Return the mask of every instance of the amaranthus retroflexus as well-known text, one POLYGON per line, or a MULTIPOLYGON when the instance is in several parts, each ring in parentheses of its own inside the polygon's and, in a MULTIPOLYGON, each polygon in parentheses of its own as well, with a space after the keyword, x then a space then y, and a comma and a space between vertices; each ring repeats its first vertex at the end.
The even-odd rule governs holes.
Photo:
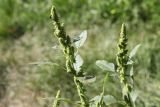
POLYGON ((77 79, 77 77, 82 76, 84 75, 80 74, 77 74, 75 68, 74 69, 75 57, 75 49, 73 45, 72 44, 70 37, 67 35, 66 34, 64 27, 64 26, 60 21, 57 13, 55 7, 52 7, 51 12, 51 18, 53 21, 54 31, 54 35, 57 37, 60 44, 63 50, 66 60, 66 66, 67 72, 73 75, 75 84, 76 84, 77 89, 81 102, 82 107, 89 107, 89 103, 88 98, 85 93, 85 89, 83 84, 77 79))
POLYGON ((131 76, 127 74, 128 65, 127 63, 129 60, 127 45, 127 41, 128 41, 126 33, 126 28, 125 24, 122 24, 120 35, 120 37, 118 45, 117 61, 117 72, 119 73, 119 77, 121 82, 123 97, 127 105, 127 106, 132 107, 134 107, 134 105, 132 101, 131 94, 133 86, 130 84, 128 82, 127 78, 132 78, 131 76))

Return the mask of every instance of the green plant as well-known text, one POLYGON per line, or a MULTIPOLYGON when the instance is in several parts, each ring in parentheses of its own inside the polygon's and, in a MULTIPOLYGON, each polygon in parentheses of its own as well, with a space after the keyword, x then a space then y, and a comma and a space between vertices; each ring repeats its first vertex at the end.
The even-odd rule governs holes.
POLYGON ((127 54, 128 53, 127 44, 127 39, 128 41, 126 34, 126 28, 124 24, 122 24, 121 33, 120 32, 120 37, 118 45, 117 63, 117 71, 119 74, 120 81, 122 86, 123 94, 124 99, 128 105, 128 106, 132 107, 136 106, 134 104, 134 102, 132 98, 131 93, 133 89, 133 84, 128 82, 128 79, 132 81, 133 76, 133 72, 132 69, 134 68, 131 68, 131 70, 129 74, 127 74, 128 64, 128 63, 130 60, 130 59, 132 56, 129 57, 127 54))
MULTIPOLYGON (((84 107, 89 107, 88 97, 87 97, 85 93, 85 89, 83 83, 77 78, 80 77, 84 77, 84 76, 83 72, 79 70, 79 68, 81 65, 82 64, 78 65, 78 67, 76 70, 77 65, 76 67, 76 56, 78 59, 79 55, 78 56, 75 49, 72 45, 72 43, 70 38, 67 34, 66 36, 66 33, 64 29, 64 26, 60 21, 55 9, 55 7, 52 7, 51 12, 51 17, 53 21, 54 29, 55 30, 54 35, 57 37, 62 48, 66 59, 66 68, 67 72, 73 75, 74 81, 76 85, 79 96, 81 101, 81 105, 84 107)), ((81 44, 81 42, 78 42, 78 49, 81 44)))
MULTIPOLYGON (((85 41, 87 36, 87 32, 86 31, 82 32, 82 33, 79 37, 72 40, 71 39, 66 33, 64 27, 64 23, 63 25, 60 21, 57 13, 55 7, 52 7, 51 12, 51 19, 53 20, 54 30, 54 35, 57 37, 62 49, 65 56, 66 62, 66 67, 67 73, 72 74, 75 84, 76 85, 78 94, 80 98, 80 103, 82 107, 90 107, 88 106, 97 107, 101 107, 115 103, 122 103, 128 107, 135 107, 135 102, 137 95, 137 94, 133 89, 133 63, 132 58, 136 53, 136 52, 140 45, 137 45, 131 52, 129 56, 128 57, 127 43, 126 28, 124 24, 122 24, 119 42, 118 45, 117 62, 117 66, 115 69, 115 65, 106 61, 102 60, 99 60, 95 63, 102 69, 111 71, 118 76, 122 88, 123 100, 124 101, 117 101, 113 96, 109 95, 104 95, 104 86, 107 75, 104 80, 102 93, 89 101, 89 97, 85 94, 84 81, 92 81, 96 80, 91 76, 88 76, 84 75, 84 73, 81 69, 83 62, 82 58, 78 54, 78 49, 83 45, 85 41), (91 104, 89 103, 94 102, 91 104)), ((56 99, 55 102, 57 102, 56 99)))
POLYGON ((105 80, 104 78, 103 89, 101 95, 96 96, 90 100, 89 99, 85 92, 86 90, 84 86, 84 83, 89 83, 94 82, 96 78, 93 76, 89 76, 85 75, 85 74, 81 69, 82 63, 83 65, 83 61, 82 59, 78 53, 78 49, 83 45, 87 37, 87 31, 82 32, 79 37, 72 40, 70 38, 66 33, 64 29, 64 25, 60 22, 59 18, 55 9, 55 7, 52 7, 51 12, 51 17, 53 21, 54 29, 54 35, 57 37, 60 44, 63 50, 64 56, 65 54, 66 62, 66 68, 67 72, 73 76, 75 84, 77 88, 77 92, 80 98, 80 103, 82 107, 94 107, 94 106, 98 107, 102 107, 105 105, 109 105, 113 103, 115 103, 116 99, 115 101, 114 97, 109 95, 105 96, 104 93, 105 82, 108 75, 106 75, 105 80))
POLYGON ((137 50, 140 46, 141 45, 137 45, 131 52, 129 56, 128 55, 127 43, 128 39, 126 33, 126 29, 125 24, 122 24, 120 36, 118 46, 118 51, 116 61, 116 68, 115 65, 112 63, 110 63, 104 60, 98 60, 96 63, 99 67, 103 69, 109 71, 113 71, 110 73, 114 73, 119 78, 122 89, 123 100, 125 101, 125 105, 128 107, 135 107, 135 101, 137 97, 137 94, 133 87, 134 83, 133 78, 133 63, 132 59, 134 55, 135 55, 137 50))

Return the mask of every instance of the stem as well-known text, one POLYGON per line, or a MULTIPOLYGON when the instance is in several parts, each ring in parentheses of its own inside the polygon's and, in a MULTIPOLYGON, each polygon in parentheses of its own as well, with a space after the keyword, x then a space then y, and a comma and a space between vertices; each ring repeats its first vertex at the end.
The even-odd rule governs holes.
POLYGON ((106 81, 108 78, 108 73, 107 73, 103 81, 103 85, 102 89, 103 87, 102 92, 100 95, 101 97, 99 102, 97 102, 96 107, 103 107, 104 105, 103 96, 104 98, 105 86, 106 81))
POLYGON ((54 30, 54 35, 57 37, 60 44, 63 50, 64 56, 65 54, 66 61, 66 65, 67 73, 69 73, 73 75, 75 84, 77 88, 77 91, 79 95, 81 102, 82 107, 89 107, 89 103, 88 98, 85 94, 85 90, 84 85, 75 77, 83 76, 83 73, 77 74, 75 69, 73 65, 75 62, 75 48, 73 47, 69 36, 67 35, 66 34, 64 27, 65 26, 61 23, 60 22, 59 18, 56 11, 55 7, 52 7, 51 12, 51 18, 53 21, 54 28, 55 32, 54 30))
POLYGON ((55 98, 54 103, 52 107, 58 107, 60 104, 59 98, 60 96, 60 90, 58 90, 55 98))
POLYGON ((85 89, 82 83, 75 77, 74 76, 74 81, 77 87, 77 90, 80 97, 82 107, 89 107, 89 103, 88 99, 85 94, 85 89))

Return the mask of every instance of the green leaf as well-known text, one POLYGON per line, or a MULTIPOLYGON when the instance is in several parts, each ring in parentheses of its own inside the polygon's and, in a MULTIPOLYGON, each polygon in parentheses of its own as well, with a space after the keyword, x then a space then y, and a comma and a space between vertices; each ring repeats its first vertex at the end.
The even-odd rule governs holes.
POLYGON ((134 81, 132 77, 127 76, 126 78, 129 86, 132 87, 133 87, 133 85, 134 81))
POLYGON ((137 91, 132 91, 130 94, 133 102, 135 102, 138 96, 138 95, 137 91))
POLYGON ((127 94, 128 89, 127 91, 127 88, 125 84, 122 84, 122 93, 123 97, 125 96, 129 96, 127 94))
POLYGON ((130 70, 130 76, 133 76, 134 72, 133 74, 133 65, 130 70))
POLYGON ((110 105, 118 102, 117 101, 112 95, 105 95, 103 98, 104 102, 106 105, 110 105))
POLYGON ((77 77, 78 80, 85 84, 92 83, 95 81, 96 81, 96 77, 94 76, 86 76, 84 77, 77 77))
POLYGON ((127 63, 127 65, 132 65, 134 62, 131 60, 130 59, 127 63))
POLYGON ((132 48, 134 49, 130 52, 129 58, 131 59, 134 55, 135 56, 136 53, 138 49, 141 45, 142 44, 139 44, 134 47, 136 48, 132 48))
POLYGON ((87 38, 87 31, 86 30, 82 32, 77 39, 73 41, 77 49, 78 48, 79 48, 83 45, 87 38))
MULTIPOLYGON (((103 102, 106 104, 104 105, 108 105, 107 106, 118 102, 117 101, 112 95, 106 95, 104 96, 103 97, 103 102)), ((96 103, 95 104, 99 102, 100 102, 101 98, 101 97, 102 96, 98 95, 96 96, 89 101, 96 103)))
POLYGON ((100 102, 101 97, 102 96, 98 95, 96 96, 89 101, 96 103, 100 102))
POLYGON ((98 95, 94 97, 90 100, 90 106, 88 107, 97 107, 96 104, 100 102, 101 98, 101 97, 102 96, 98 95))
POLYGON ((83 66, 83 60, 81 56, 77 54, 75 58, 76 61, 73 65, 75 69, 77 72, 78 73, 81 69, 82 64, 83 66))
POLYGON ((104 60, 97 60, 96 63, 97 66, 104 70, 110 71, 114 72, 115 70, 115 65, 112 63, 110 63, 104 60))

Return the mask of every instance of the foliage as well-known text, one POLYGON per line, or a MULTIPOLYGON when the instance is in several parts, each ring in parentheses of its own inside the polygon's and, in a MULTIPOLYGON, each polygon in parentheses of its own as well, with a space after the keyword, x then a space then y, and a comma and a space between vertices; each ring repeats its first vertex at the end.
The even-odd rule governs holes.
MULTIPOLYGON (((78 70, 77 72, 75 68, 74 67, 74 63, 76 63, 76 58, 75 58, 77 54, 76 52, 75 54, 75 49, 72 45, 72 43, 70 38, 67 34, 66 36, 66 32, 65 32, 63 24, 61 23, 56 12, 55 7, 52 7, 51 12, 51 17, 53 21, 54 28, 55 32, 54 30, 54 35, 57 37, 62 48, 66 59, 66 66, 67 72, 73 75, 74 81, 77 88, 77 91, 79 95, 81 102, 82 107, 89 107, 88 99, 85 93, 85 89, 83 83, 76 77, 84 77, 83 72, 78 70)), ((78 48, 84 44, 81 44, 85 42, 79 42, 75 44, 75 45, 79 47, 75 47, 78 48)), ((82 66, 82 63, 81 64, 82 66)))
MULTIPOLYGON (((89 107, 90 104, 89 103, 88 98, 85 93, 85 90, 84 85, 80 78, 85 78, 87 79, 80 67, 82 66, 83 62, 82 58, 77 54, 79 47, 81 47, 84 43, 87 37, 87 33, 86 31, 82 32, 78 39, 74 40, 73 45, 72 43, 70 38, 66 33, 64 27, 64 26, 60 21, 57 13, 54 6, 53 8, 52 6, 51 13, 51 17, 53 21, 54 29, 54 35, 57 37, 60 44, 63 50, 66 60, 66 71, 74 76, 74 81, 77 88, 77 91, 79 95, 80 99, 81 106, 85 107, 89 107), (77 53, 76 51, 75 49, 77 49, 77 53), (74 48, 74 43, 75 45, 75 47, 74 48)), ((126 103, 126 106, 131 107, 135 107, 135 102, 137 95, 133 90, 133 65, 133 61, 131 61, 132 57, 136 54, 136 52, 140 45, 137 45, 131 52, 129 57, 127 54, 128 50, 127 49, 127 40, 128 40, 126 36, 126 28, 124 24, 122 24, 122 25, 119 42, 118 45, 117 64, 117 68, 116 69, 113 63, 109 63, 103 60, 101 62, 100 60, 96 62, 97 65, 104 70, 108 70, 113 72, 117 74, 119 77, 122 89, 123 99, 126 103), (131 64, 131 68, 129 69, 129 67, 131 64), (128 68, 129 70, 130 70, 128 75, 128 68)), ((97 107, 102 107, 105 105, 109 105, 116 102, 116 101, 113 96, 104 96, 104 84, 103 86, 103 90, 100 96, 96 96, 92 101, 97 102, 91 106, 97 105, 95 106, 97 107), (108 99, 111 102, 104 102, 108 99)), ((105 85, 105 80, 104 83, 105 85)))
POLYGON ((42 1, 32 0, 1 0, 0 3, 0 12, 1 16, 0 27, 0 37, 3 38, 9 37, 10 38, 17 38, 21 36, 25 31, 25 30, 33 28, 33 26, 39 23, 41 26, 44 22, 44 18, 49 18, 47 12, 49 9, 49 7, 47 7, 47 4, 51 3, 46 1, 45 2, 41 0, 42 1), (44 7, 46 8, 43 8, 44 7), (40 10, 42 11, 39 11, 40 10))
POLYGON ((137 45, 131 52, 129 57, 127 54, 128 50, 127 49, 127 43, 128 39, 126 35, 126 28, 124 24, 122 24, 121 31, 119 39, 118 48, 117 58, 116 58, 117 63, 115 64, 117 65, 116 69, 113 63, 108 63, 107 61, 101 60, 99 60, 95 63, 102 69, 108 71, 113 71, 109 73, 115 73, 118 78, 119 78, 122 89, 122 93, 124 101, 126 102, 126 106, 133 107, 135 107, 135 101, 137 97, 137 95, 133 89, 133 83, 134 85, 133 76, 134 78, 133 71, 133 61, 131 59, 136 53, 137 50, 140 45, 137 45))
MULTIPOLYGON (((147 27, 152 29, 152 25, 153 25, 157 28, 160 24, 159 16, 160 12, 157 10, 160 10, 159 7, 160 3, 159 0, 129 0, 131 1, 123 0, 101 0, 103 1, 95 0, 78 0, 80 1, 68 0, 63 1, 61 0, 53 0, 53 4, 58 7, 60 6, 59 12, 64 15, 65 18, 66 16, 67 23, 77 24, 77 22, 85 23, 86 24, 93 23, 97 23, 99 24, 103 22, 99 21, 105 19, 112 21, 110 22, 120 22, 124 21, 132 23, 132 24, 137 26, 139 22, 144 23, 149 22, 147 23, 151 23, 145 27, 147 27), (67 5, 67 10, 66 8, 67 5)), ((38 25, 39 24, 40 26, 44 24, 46 20, 43 19, 49 18, 48 13, 50 7, 51 1, 35 0, 1 0, 0 3, 0 12, 1 16, 0 27, 0 37, 8 37, 17 38, 23 34, 27 29, 31 29, 34 25, 38 25)))
POLYGON ((111 22, 124 21, 122 20, 128 21, 134 24, 138 24, 138 22, 150 22, 154 25, 159 25, 160 23, 159 17, 158 15, 160 11, 158 11, 159 9, 160 1, 158 0, 129 0, 131 1, 125 0, 108 0, 107 2, 104 0, 101 3, 101 15, 105 18, 109 18, 113 21, 111 22))
MULTIPOLYGON (((80 70, 85 71, 85 75, 95 74, 96 76, 79 77, 78 79, 84 84, 87 90, 87 97, 88 95, 90 100, 96 96, 101 96, 100 90, 102 86, 102 81, 107 69, 110 75, 106 81, 105 92, 104 97, 107 93, 112 95, 119 102, 111 105, 114 106, 123 107, 124 102, 120 101, 122 97, 120 89, 121 88, 114 72, 110 71, 109 72, 108 65, 102 65, 107 67, 101 71, 93 64, 96 60, 100 59, 107 64, 114 65, 115 69, 117 68, 115 58, 116 48, 116 44, 119 26, 125 20, 128 31, 128 36, 129 40, 128 49, 129 50, 137 44, 141 42, 142 47, 135 57, 132 57, 128 64, 134 64, 134 69, 131 69, 130 75, 134 75, 134 87, 138 96, 135 103, 140 107, 149 107, 154 106, 158 107, 160 104, 159 84, 160 76, 160 49, 159 42, 160 44, 159 34, 160 36, 159 27, 159 1, 153 0, 131 0, 124 4, 124 0, 119 0, 112 3, 111 0, 78 0, 80 1, 72 0, 53 0, 53 4, 57 7, 62 16, 60 20, 65 21, 67 32, 70 35, 72 42, 78 42, 79 36, 75 38, 83 29, 87 29, 88 36, 85 47, 80 47, 79 53, 76 57, 76 63, 72 64, 78 73, 80 70), (106 15, 114 9, 117 10, 115 14, 106 15), (144 13, 147 20, 144 21, 141 17, 144 13), (117 4, 118 1, 122 3, 117 4), (128 11, 124 11, 125 8, 128 11)), ((0 24, 0 38, 12 38, 15 40, 5 39, 0 40, 0 62, 2 66, 0 68, 2 77, 1 82, 2 92, 2 98, 0 107, 3 101, 10 102, 8 106, 16 101, 22 102, 19 96, 23 97, 25 93, 16 94, 29 90, 32 93, 27 93, 26 98, 29 97, 24 103, 34 102, 28 106, 31 106, 35 102, 39 107, 48 106, 52 106, 53 101, 51 96, 56 95, 56 90, 61 90, 61 96, 72 100, 61 103, 61 107, 78 107, 80 103, 75 100, 79 97, 76 93, 76 87, 73 80, 71 75, 63 72, 66 72, 64 58, 57 45, 57 39, 51 37, 49 14, 51 1, 37 0, 0 0, 0 13, 1 17, 0 24), (12 95, 12 93, 16 93, 10 100, 8 95, 12 95), (31 99, 32 95, 36 95, 35 99, 31 99), (35 63, 29 64, 32 62, 37 62, 35 63), (32 65, 38 65, 36 66, 30 66, 32 65)), ((109 66, 109 68, 113 68, 113 66, 109 66)))

